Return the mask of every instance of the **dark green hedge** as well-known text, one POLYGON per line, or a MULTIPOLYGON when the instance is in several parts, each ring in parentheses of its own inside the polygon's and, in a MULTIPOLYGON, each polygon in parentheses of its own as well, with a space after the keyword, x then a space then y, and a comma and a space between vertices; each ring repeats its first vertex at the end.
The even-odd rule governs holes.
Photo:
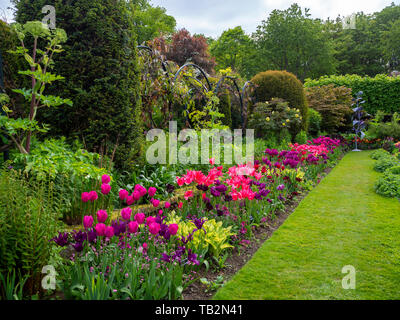
MULTIPOLYGON (((137 61, 136 38, 133 29, 133 21, 127 13, 127 2, 122 0, 56 0, 51 3, 56 8, 56 27, 65 29, 69 41, 62 47, 65 51, 55 57, 55 72, 65 77, 64 81, 54 87, 54 91, 59 95, 71 99, 74 103, 73 107, 62 107, 44 112, 45 116, 39 119, 52 125, 52 134, 65 136, 69 138, 79 137, 91 151, 112 153, 114 147, 118 141, 118 147, 115 154, 115 161, 118 167, 128 169, 141 156, 144 137, 141 122, 141 109, 138 65, 137 61)), ((49 2, 45 0, 15 0, 17 10, 16 21, 22 23, 32 20, 42 20, 41 8, 49 2)))
POLYGON ((324 76, 318 79, 312 80, 307 78, 304 85, 306 87, 321 86, 330 84, 334 84, 336 86, 344 86, 352 89, 352 93, 354 97, 360 90, 364 92, 363 98, 366 102, 364 105, 365 110, 370 114, 374 114, 379 110, 381 110, 389 113, 400 112, 400 77, 390 77, 386 75, 380 74, 372 78, 367 76, 363 77, 356 75, 334 76, 324 76))

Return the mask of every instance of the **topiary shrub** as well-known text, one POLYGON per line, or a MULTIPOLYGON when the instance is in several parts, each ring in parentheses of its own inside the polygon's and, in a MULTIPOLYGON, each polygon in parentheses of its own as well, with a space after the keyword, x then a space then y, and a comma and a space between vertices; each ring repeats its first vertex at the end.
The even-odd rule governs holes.
POLYGON ((259 73, 250 80, 258 87, 254 91, 254 97, 257 102, 265 102, 275 97, 284 99, 288 102, 290 107, 295 108, 300 110, 302 121, 301 129, 307 130, 308 106, 302 83, 294 74, 286 71, 277 71, 272 70, 259 73))
POLYGON ((308 132, 313 136, 318 136, 321 130, 322 117, 320 113, 317 111, 311 108, 309 108, 308 111, 308 132))
POLYGON ((322 117, 322 121, 321 128, 330 134, 334 134, 340 132, 342 128, 350 125, 350 117, 352 113, 351 105, 352 101, 351 89, 342 86, 336 87, 331 84, 329 85, 312 87, 304 89, 310 109, 314 109, 320 113, 322 117))
MULTIPOLYGON (((130 170, 142 153, 144 136, 142 126, 139 75, 135 34, 133 22, 127 12, 128 2, 120 0, 74 0, 67 6, 64 1, 57 0, 52 3, 56 10, 56 26, 65 30, 69 39, 63 46, 64 51, 54 65, 54 73, 63 75, 66 80, 54 86, 54 92, 73 101, 73 107, 63 107, 46 110, 40 120, 51 125, 53 135, 62 135, 72 139, 79 137, 89 150, 114 156, 115 163, 120 168, 130 170)), ((17 11, 15 20, 20 23, 36 20, 43 20, 42 7, 49 3, 45 0, 14 0, 17 11)))
POLYGON ((286 142, 290 142, 292 138, 300 131, 301 125, 301 120, 300 111, 295 108, 290 108, 288 102, 278 98, 273 98, 271 101, 263 103, 256 103, 248 123, 248 128, 254 129, 256 137, 261 138, 267 138, 271 136, 276 137, 279 141, 286 140, 286 142))

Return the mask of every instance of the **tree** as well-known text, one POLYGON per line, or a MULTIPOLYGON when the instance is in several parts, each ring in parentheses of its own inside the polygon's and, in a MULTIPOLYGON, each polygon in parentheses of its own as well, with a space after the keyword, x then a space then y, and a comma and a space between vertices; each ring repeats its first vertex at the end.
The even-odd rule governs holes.
MULTIPOLYGON (((54 92, 73 101, 73 107, 67 109, 55 108, 47 111, 38 119, 51 125, 53 135, 63 135, 69 138, 79 137, 89 150, 104 153, 114 157, 117 167, 129 169, 142 151, 143 132, 140 118, 141 112, 139 76, 137 61, 136 39, 126 0, 71 0, 67 6, 63 0, 57 0, 53 2, 56 10, 56 26, 65 30, 69 38, 63 46, 64 51, 55 63, 54 71, 64 76, 65 80, 55 85, 54 92)), ((21 23, 34 20, 42 20, 41 8, 48 2, 44 0, 31 1, 27 0, 13 0, 17 9, 16 20, 21 23)))
POLYGON ((185 29, 181 29, 173 35, 171 43, 166 42, 165 38, 160 39, 156 39, 156 42, 162 43, 160 46, 163 55, 169 60, 173 61, 181 66, 188 62, 191 62, 199 66, 209 73, 212 73, 215 66, 215 60, 209 55, 207 40, 202 36, 193 36, 185 29))
POLYGON ((171 35, 175 32, 176 22, 174 17, 166 14, 166 9, 158 6, 156 7, 151 6, 148 0, 130 0, 129 3, 130 12, 132 21, 134 25, 134 29, 137 36, 137 41, 139 45, 145 42, 153 39, 162 35, 171 35))
POLYGON ((244 33, 243 29, 239 26, 225 31, 224 31, 220 37, 215 41, 214 41, 210 47, 211 54, 215 57, 217 64, 217 70, 224 69, 229 67, 244 77, 248 77, 249 73, 246 67, 246 60, 251 52, 254 51, 254 45, 250 37, 244 33))
POLYGON ((335 66, 336 62, 334 58, 333 42, 328 33, 324 32, 322 22, 318 19, 311 19, 308 9, 303 10, 296 3, 286 10, 273 10, 267 20, 262 21, 253 37, 263 58, 260 70, 275 69, 286 70, 292 72, 301 80, 310 77, 314 78, 326 74, 331 74, 335 72, 335 66))

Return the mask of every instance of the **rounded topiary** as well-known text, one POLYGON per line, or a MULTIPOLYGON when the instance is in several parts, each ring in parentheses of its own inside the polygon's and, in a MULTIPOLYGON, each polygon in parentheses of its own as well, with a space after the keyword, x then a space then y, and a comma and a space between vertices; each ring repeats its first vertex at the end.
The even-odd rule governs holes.
POLYGON ((290 107, 299 109, 302 117, 302 129, 307 131, 308 106, 302 83, 294 74, 286 71, 279 71, 272 70, 259 73, 250 80, 258 87, 254 91, 254 97, 257 102, 264 102, 269 100, 274 97, 281 98, 289 102, 290 107))

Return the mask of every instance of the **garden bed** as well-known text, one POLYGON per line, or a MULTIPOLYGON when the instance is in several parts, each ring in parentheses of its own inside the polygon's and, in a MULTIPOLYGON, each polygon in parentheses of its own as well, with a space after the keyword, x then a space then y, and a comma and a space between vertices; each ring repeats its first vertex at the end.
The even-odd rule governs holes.
MULTIPOLYGON (((229 281, 253 256, 257 251, 273 234, 286 220, 294 211, 303 199, 308 195, 310 191, 305 190, 295 198, 287 202, 285 209, 277 212, 274 218, 268 217, 266 222, 258 228, 254 230, 254 237, 249 245, 239 249, 235 248, 227 259, 225 264, 225 268, 221 270, 206 270, 203 267, 198 273, 199 278, 206 278, 209 282, 214 284, 217 283, 215 290, 208 290, 208 286, 200 281, 197 281, 190 285, 182 294, 184 300, 210 300, 220 285, 218 283, 218 277, 222 276, 224 282, 229 281)), ((330 167, 325 169, 315 187, 330 173, 333 167, 330 167)), ((344 157, 345 153, 344 153, 339 157, 338 162, 344 157)))

